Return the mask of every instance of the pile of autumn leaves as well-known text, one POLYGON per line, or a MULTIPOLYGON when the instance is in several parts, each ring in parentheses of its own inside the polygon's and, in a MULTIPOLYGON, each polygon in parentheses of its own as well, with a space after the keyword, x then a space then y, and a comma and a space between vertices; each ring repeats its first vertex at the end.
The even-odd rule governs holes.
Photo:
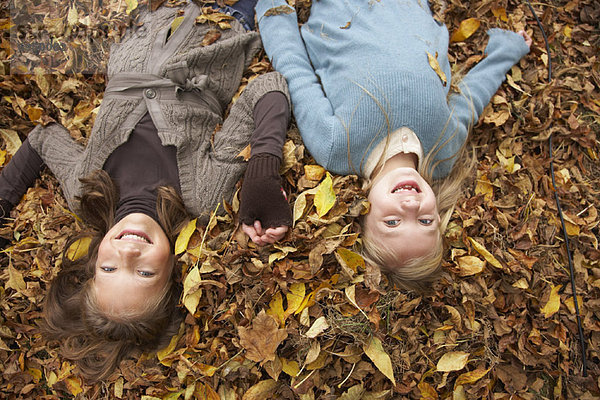
MULTIPOLYGON (((369 210, 357 177, 332 176, 308 157, 295 127, 290 130, 281 171, 293 210, 294 227, 285 241, 265 248, 255 247, 238 228, 238 198, 214 211, 206 227, 193 219, 177 238, 176 253, 180 256, 183 293, 180 305, 188 317, 165 349, 128 360, 103 384, 87 385, 69 362, 60 359, 54 346, 48 346, 32 327, 36 324, 47 284, 60 268, 59 253, 70 233, 81 228, 59 194, 57 182, 45 172, 40 185, 29 191, 18 208, 16 245, 8 250, 1 278, 0 297, 4 303, 0 333, 1 393, 19 397, 76 395, 155 399, 190 399, 341 398, 345 399, 424 398, 532 398, 532 392, 546 399, 563 394, 577 362, 572 298, 562 293, 564 274, 556 260, 565 256, 555 241, 557 225, 546 173, 540 165, 548 165, 544 147, 514 139, 524 122, 534 120, 533 103, 546 97, 543 75, 516 66, 484 115, 474 141, 480 163, 466 199, 459 204, 446 236, 452 245, 441 279, 430 296, 393 291, 377 269, 365 263, 360 254, 360 229, 357 220, 369 210), (559 315, 566 309, 569 317, 559 315)), ((18 133, 27 132, 32 123, 47 123, 49 115, 69 128, 77 140, 86 141, 99 102, 103 79, 46 75, 39 69, 32 75, 2 80, 2 114, 13 116, 13 124, 0 129, 4 142, 0 157, 3 165, 22 143, 18 133)), ((483 47, 474 43, 473 37, 484 39, 482 24, 507 25, 516 30, 524 28, 525 6, 510 11, 483 0, 468 7, 451 2, 453 21, 446 21, 451 28, 455 57, 465 64, 475 64, 483 47)), ((575 253, 580 266, 598 267, 591 252, 597 215, 567 213, 569 231, 591 242, 577 242, 575 253)), ((573 162, 557 169, 561 194, 575 193, 573 162)), ((597 305, 583 300, 592 351, 596 351, 597 305)), ((527 62, 542 71, 547 56, 537 42, 527 62)), ((66 5, 66 25, 85 23, 84 11, 66 5)), ((564 137, 557 159, 575 158, 578 148, 564 137)), ((573 132, 574 139, 589 144, 587 157, 593 160, 596 149, 588 131, 573 132)), ((266 59, 256 59, 243 83, 270 68, 266 59)), ((84 239, 71 247, 70 258, 77 258, 86 252, 88 242, 84 239)), ((578 395, 598 394, 597 383, 584 382, 578 395)), ((565 25, 561 31, 565 39, 578 32, 577 27, 565 25)), ((432 54, 429 64, 442 80, 446 79, 432 54)), ((586 120, 568 117, 570 125, 593 126, 586 120)), ((124 1, 129 13, 139 6, 135 0, 124 1)), ((584 105, 598 116, 600 104, 584 105)), ((227 24, 213 13, 209 23, 227 24)), ((305 15, 308 4, 301 4, 300 11, 305 15)), ((596 285, 588 295, 598 295, 596 285)))

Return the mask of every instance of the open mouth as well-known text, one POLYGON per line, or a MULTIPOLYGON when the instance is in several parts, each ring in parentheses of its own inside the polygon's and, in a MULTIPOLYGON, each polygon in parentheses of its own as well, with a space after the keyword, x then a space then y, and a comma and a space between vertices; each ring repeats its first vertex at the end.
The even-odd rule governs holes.
POLYGON ((121 240, 130 241, 148 244, 153 244, 148 235, 143 232, 139 231, 133 231, 128 230, 121 232, 116 238, 117 240, 121 240))
POLYGON ((418 184, 414 181, 404 181, 399 183, 393 188, 392 193, 396 194, 397 193, 421 193, 421 190, 418 184))

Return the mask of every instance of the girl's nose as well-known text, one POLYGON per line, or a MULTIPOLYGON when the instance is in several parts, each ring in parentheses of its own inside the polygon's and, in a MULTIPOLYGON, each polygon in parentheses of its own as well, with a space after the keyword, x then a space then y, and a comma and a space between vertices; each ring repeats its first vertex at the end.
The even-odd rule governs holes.
POLYGON ((414 210, 418 209, 420 204, 417 200, 413 199, 405 199, 407 200, 403 200, 401 203, 402 208, 406 210, 414 210))
POLYGON ((141 255, 141 251, 136 247, 134 246, 127 245, 123 246, 119 246, 118 249, 119 254, 123 257, 127 258, 131 258, 138 257, 141 255))

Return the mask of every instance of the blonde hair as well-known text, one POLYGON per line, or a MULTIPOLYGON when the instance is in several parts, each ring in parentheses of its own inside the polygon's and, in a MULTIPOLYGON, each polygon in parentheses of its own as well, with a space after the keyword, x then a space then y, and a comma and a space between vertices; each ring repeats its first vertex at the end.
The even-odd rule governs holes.
MULTIPOLYGON (((439 277, 443 256, 447 247, 444 237, 445 232, 457 201, 462 194, 463 182, 470 174, 475 164, 475 156, 473 151, 467 151, 467 139, 458 152, 451 157, 456 160, 449 175, 444 178, 433 180, 433 173, 437 166, 448 159, 435 160, 436 154, 453 139, 457 132, 453 132, 448 139, 442 142, 442 138, 452 117, 452 113, 432 149, 428 152, 418 166, 418 172, 431 187, 436 197, 436 202, 440 219, 437 242, 431 252, 423 256, 410 259, 400 265, 396 262, 396 255, 388 249, 381 246, 378 240, 372 237, 366 226, 366 215, 361 220, 363 235, 362 240, 363 244, 362 255, 366 262, 379 267, 392 285, 402 289, 423 292, 431 289, 430 283, 434 281, 439 277)), ((374 171, 380 171, 385 164, 384 155, 386 151, 384 150, 374 171)), ((366 179, 363 185, 363 190, 368 193, 372 185, 372 179, 366 179)), ((472 107, 473 119, 467 130, 471 131, 475 113, 472 107)), ((391 134, 387 135, 386 150, 391 134)))

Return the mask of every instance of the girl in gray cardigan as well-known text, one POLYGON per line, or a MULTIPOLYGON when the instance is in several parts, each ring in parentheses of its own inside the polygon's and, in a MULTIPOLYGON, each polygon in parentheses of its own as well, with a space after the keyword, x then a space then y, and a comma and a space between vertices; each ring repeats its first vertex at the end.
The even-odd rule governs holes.
MULTIPOLYGON (((180 289, 173 279, 175 259, 173 252, 174 239, 190 215, 204 217, 222 201, 230 201, 237 182, 245 172, 241 195, 240 218, 246 231, 257 244, 271 243, 283 237, 291 222, 291 212, 281 189, 278 171, 290 112, 285 80, 277 73, 262 75, 248 85, 223 122, 223 114, 239 85, 243 72, 260 46, 258 33, 245 30, 254 17, 235 10, 232 28, 220 31, 220 38, 208 47, 201 44, 207 32, 215 27, 194 22, 202 10, 191 2, 181 9, 163 7, 153 12, 141 10, 138 26, 128 31, 123 40, 112 48, 108 68, 108 85, 87 146, 83 147, 74 142, 65 128, 57 124, 34 128, 0 176, 0 204, 5 218, 37 176, 43 164, 47 165, 59 181, 68 204, 91 229, 92 241, 87 256, 72 262, 63 254, 63 268, 51 285, 45 304, 45 329, 49 337, 59 341, 64 356, 75 361, 85 376, 98 380, 108 375, 121 359, 136 350, 149 350, 162 346, 177 329, 180 321, 176 311, 180 289), (251 157, 248 164, 236 156, 250 142, 251 157), (172 32, 171 23, 182 11, 184 21, 172 32)), ((251 0, 238 2, 241 10, 254 8, 251 0)))

